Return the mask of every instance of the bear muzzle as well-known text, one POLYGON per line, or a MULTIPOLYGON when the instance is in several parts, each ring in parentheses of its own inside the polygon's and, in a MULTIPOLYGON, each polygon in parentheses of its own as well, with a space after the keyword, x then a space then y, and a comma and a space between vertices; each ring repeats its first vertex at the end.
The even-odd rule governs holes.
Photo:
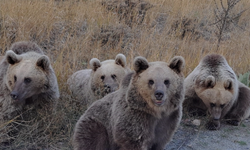
POLYGON ((156 90, 154 94, 157 101, 158 100, 163 100, 161 99, 165 96, 164 95, 163 91, 157 90, 156 90))
POLYGON ((18 92, 14 91, 13 90, 10 94, 11 98, 14 100, 18 100, 19 95, 18 92))
POLYGON ((156 106, 162 106, 164 103, 165 102, 164 97, 164 92, 160 90, 156 90, 154 94, 155 99, 153 100, 156 106))
POLYGON ((111 93, 111 86, 107 84, 104 85, 105 91, 105 93, 108 93, 106 94, 111 93))
POLYGON ((116 85, 112 85, 114 86, 107 84, 104 85, 104 90, 105 94, 108 94, 113 92, 117 90, 118 88, 118 86, 116 85))

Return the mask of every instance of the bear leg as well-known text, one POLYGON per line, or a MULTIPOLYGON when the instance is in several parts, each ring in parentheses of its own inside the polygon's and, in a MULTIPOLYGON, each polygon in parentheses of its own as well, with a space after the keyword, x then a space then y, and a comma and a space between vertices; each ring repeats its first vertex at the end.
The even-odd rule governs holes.
POLYGON ((209 120, 211 121, 207 122, 206 127, 208 130, 219 130, 220 126, 220 121, 218 120, 211 119, 209 120))
POLYGON ((249 88, 245 86, 240 84, 239 91, 239 95, 237 100, 236 103, 225 117, 227 123, 236 126, 238 126, 242 120, 246 119, 250 114, 250 90, 249 88))
POLYGON ((81 122, 78 122, 76 128, 73 141, 74 150, 90 150, 94 149, 99 150, 108 150, 110 149, 109 140, 108 134, 106 128, 100 123, 91 118, 86 118, 88 119, 78 120, 81 122))

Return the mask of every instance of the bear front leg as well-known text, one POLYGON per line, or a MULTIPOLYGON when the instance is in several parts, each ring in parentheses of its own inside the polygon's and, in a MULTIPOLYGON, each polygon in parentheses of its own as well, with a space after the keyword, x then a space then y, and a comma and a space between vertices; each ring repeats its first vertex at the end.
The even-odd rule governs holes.
POLYGON ((250 115, 250 89, 241 83, 239 83, 239 95, 236 102, 230 111, 225 117, 227 123, 232 125, 237 126, 241 123, 241 121, 249 117, 250 115))
POLYGON ((240 119, 236 119, 239 118, 239 117, 233 115, 229 115, 224 118, 226 118, 226 122, 231 125, 236 126, 238 126, 240 123, 241 122, 240 119))
POLYGON ((106 128, 100 123, 91 117, 87 118, 82 117, 78 120, 73 137, 73 142, 74 150, 95 150, 93 149, 99 150, 101 149, 106 150, 110 149, 109 140, 108 134, 106 128))
POLYGON ((113 134, 115 143, 120 146, 120 150, 148 150, 154 135, 152 132, 153 131, 153 120, 149 119, 149 115, 139 112, 141 111, 135 111, 137 112, 129 113, 128 111, 128 113, 124 115, 118 114, 123 117, 118 118, 114 124, 113 129, 113 134))
POLYGON ((217 120, 211 119, 207 122, 206 127, 208 130, 219 130, 220 126, 220 120, 217 120))

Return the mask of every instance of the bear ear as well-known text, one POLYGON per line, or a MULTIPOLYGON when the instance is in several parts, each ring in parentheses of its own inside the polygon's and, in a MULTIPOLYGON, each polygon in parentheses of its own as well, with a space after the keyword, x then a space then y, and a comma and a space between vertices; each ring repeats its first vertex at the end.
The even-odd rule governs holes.
POLYGON ((135 71, 136 71, 137 74, 140 73, 148 68, 149 66, 147 59, 143 57, 139 56, 135 58, 134 61, 134 66, 133 66, 135 71))
POLYGON ((122 54, 118 54, 115 59, 115 63, 118 65, 122 65, 120 66, 124 67, 126 66, 126 57, 122 54))
POLYGON ((213 88, 215 85, 215 78, 214 77, 210 75, 210 76, 207 77, 205 81, 205 87, 209 88, 213 88))
POLYGON ((169 67, 177 73, 178 73, 178 74, 182 72, 185 66, 185 61, 183 57, 181 56, 176 56, 172 58, 170 62, 169 67))
POLYGON ((11 50, 8 50, 6 53, 5 57, 8 63, 13 65, 14 64, 20 62, 22 60, 22 56, 18 55, 11 50))
POLYGON ((49 58, 46 56, 44 55, 42 56, 38 59, 36 64, 37 66, 42 68, 43 70, 47 70, 49 68, 50 64, 49 58))
POLYGON ((224 86, 226 90, 231 90, 233 87, 233 80, 232 79, 228 79, 224 82, 224 86))
POLYGON ((90 61, 90 65, 92 69, 92 70, 96 71, 100 66, 101 68, 101 63, 99 59, 95 58, 92 58, 90 61))

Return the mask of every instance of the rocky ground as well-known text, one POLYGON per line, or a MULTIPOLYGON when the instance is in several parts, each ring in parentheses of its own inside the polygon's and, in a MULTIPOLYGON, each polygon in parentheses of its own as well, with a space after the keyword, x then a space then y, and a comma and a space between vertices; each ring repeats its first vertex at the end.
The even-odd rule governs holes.
POLYGON ((181 124, 174 136, 171 142, 167 145, 165 150, 250 150, 250 119, 248 119, 243 122, 242 122, 240 126, 232 126, 225 123, 221 123, 221 127, 220 130, 212 131, 205 129, 204 125, 205 121, 199 120, 197 122, 201 121, 201 124, 192 122, 194 120, 188 119, 184 119, 181 123, 181 124))

